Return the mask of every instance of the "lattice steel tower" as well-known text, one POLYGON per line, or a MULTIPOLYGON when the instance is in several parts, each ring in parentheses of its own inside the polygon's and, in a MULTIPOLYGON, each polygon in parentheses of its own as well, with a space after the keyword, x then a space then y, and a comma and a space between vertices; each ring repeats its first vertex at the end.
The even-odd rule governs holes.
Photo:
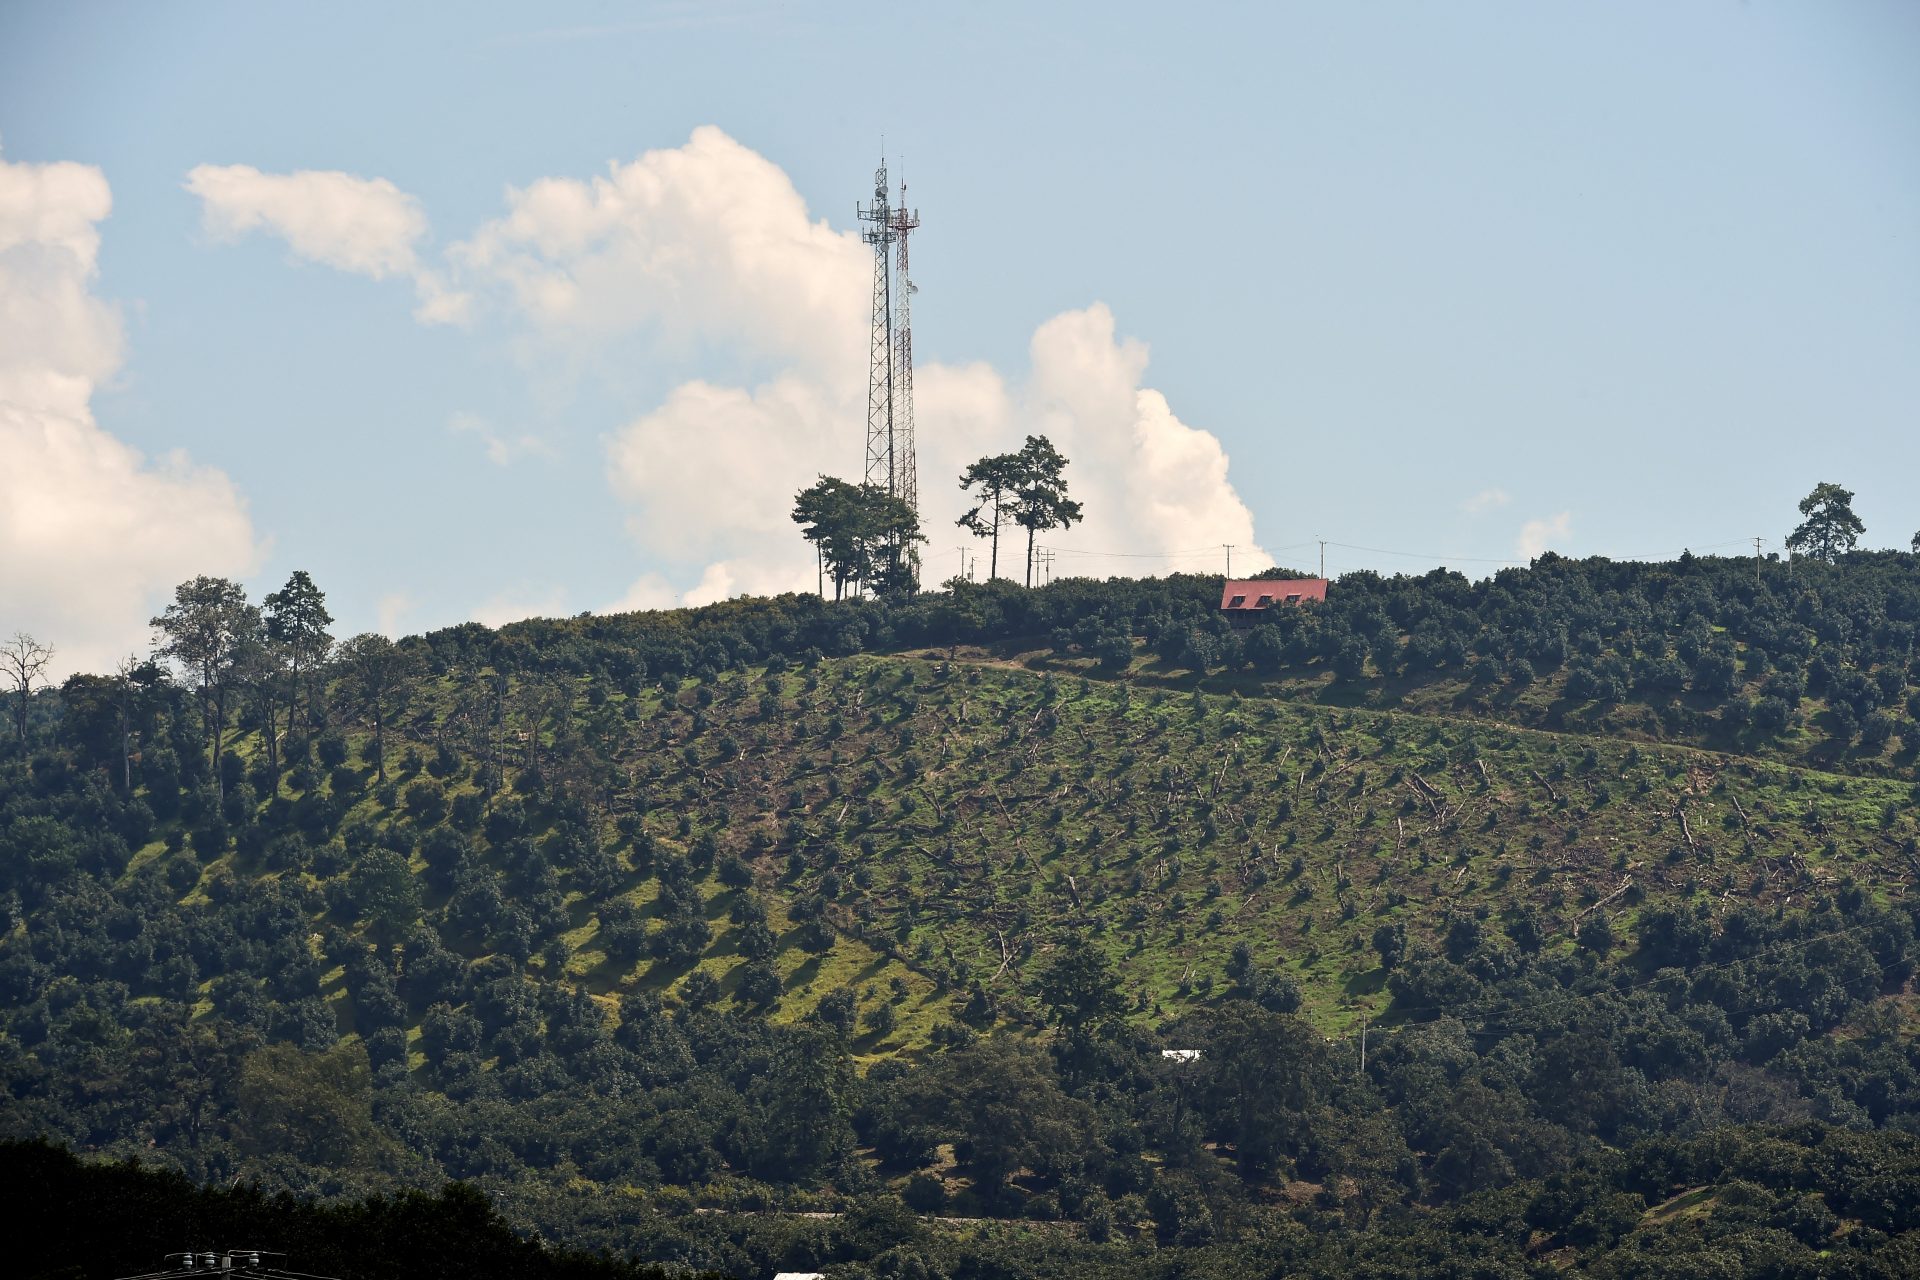
MULTIPOLYGON (((899 207, 890 205, 887 169, 883 160, 876 173, 872 207, 857 206, 858 217, 871 225, 862 236, 874 249, 869 395, 864 480, 903 500, 918 516, 911 335, 911 297, 916 290, 909 275, 909 234, 921 225, 917 212, 906 207, 906 183, 901 182, 899 207)), ((910 578, 916 586, 919 578, 919 552, 915 543, 903 549, 910 578)), ((903 550, 897 546, 892 550, 897 565, 903 550)))

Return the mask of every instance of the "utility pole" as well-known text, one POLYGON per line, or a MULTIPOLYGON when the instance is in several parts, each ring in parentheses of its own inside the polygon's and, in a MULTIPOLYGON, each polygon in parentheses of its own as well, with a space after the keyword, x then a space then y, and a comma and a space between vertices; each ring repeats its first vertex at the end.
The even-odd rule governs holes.
POLYGON ((1762 567, 1762 547, 1763 539, 1755 536, 1752 540, 1755 551, 1755 562, 1756 582, 1761 581, 1762 567))
POLYGON ((1222 544, 1225 550, 1226 556, 1226 577, 1231 580, 1231 553, 1234 544, 1222 544))
POLYGON ((1325 549, 1328 541, 1324 539, 1317 539, 1319 546, 1319 575, 1323 580, 1326 576, 1325 557, 1325 549))

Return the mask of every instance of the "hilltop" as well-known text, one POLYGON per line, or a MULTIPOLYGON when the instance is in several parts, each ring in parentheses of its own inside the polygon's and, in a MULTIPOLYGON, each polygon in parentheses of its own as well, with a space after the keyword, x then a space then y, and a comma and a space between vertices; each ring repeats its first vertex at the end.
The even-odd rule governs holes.
POLYGON ((810 596, 739 600, 697 610, 522 622, 491 632, 469 625, 422 638, 437 663, 600 675, 612 685, 701 676, 768 660, 977 646, 1002 659, 1043 659, 1056 669, 1176 687, 1203 686, 1330 706, 1405 711, 1647 742, 1667 742, 1832 771, 1911 779, 1920 746, 1920 693, 1913 668, 1920 643, 1920 555, 1857 551, 1835 564, 1687 557, 1665 564, 1554 557, 1476 581, 1443 569, 1414 577, 1357 572, 1341 577, 1323 606, 1269 611, 1256 626, 1235 629, 1219 613, 1220 578, 1195 574, 1153 579, 1067 579, 1030 592, 1009 583, 949 583, 944 591, 908 601, 861 599, 830 605, 810 596))

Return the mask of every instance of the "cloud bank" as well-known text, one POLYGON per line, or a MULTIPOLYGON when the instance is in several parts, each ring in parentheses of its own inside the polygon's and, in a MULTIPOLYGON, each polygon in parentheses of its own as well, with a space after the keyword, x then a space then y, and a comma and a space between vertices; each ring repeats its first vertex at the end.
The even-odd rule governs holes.
POLYGON ((92 392, 120 366, 122 338, 117 312, 92 293, 100 239, 97 225, 111 213, 111 189, 99 168, 72 163, 16 164, 0 159, 0 460, 0 631, 23 630, 56 647, 52 675, 110 669, 117 657, 148 646, 147 622, 177 583, 195 574, 238 575, 257 562, 256 540, 244 502, 225 475, 175 453, 153 462, 97 426, 91 411, 92 392))

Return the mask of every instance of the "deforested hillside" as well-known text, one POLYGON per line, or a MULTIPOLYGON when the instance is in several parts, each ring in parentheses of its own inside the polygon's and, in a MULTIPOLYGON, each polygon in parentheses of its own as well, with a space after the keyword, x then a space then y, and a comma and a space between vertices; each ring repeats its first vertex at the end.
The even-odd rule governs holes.
MULTIPOLYGON (((1451 1232, 1500 1258, 1598 1266, 1622 1247, 1670 1249, 1676 1221, 1787 1235, 1764 1247, 1868 1259, 1910 1227, 1906 1202, 1830 1198, 1774 1172, 1725 1188, 1702 1152, 1644 1154, 1656 1138, 1813 1148, 1815 1129, 1912 1131, 1920 1122, 1920 1070, 1911 999, 1920 826, 1900 732, 1828 754, 1804 729, 1763 740, 1605 725, 1666 714, 1653 700, 1527 710, 1532 691, 1579 677, 1548 669, 1510 701, 1459 695, 1371 650, 1357 675, 1255 659, 1291 628, 1333 634, 1347 606, 1226 630, 1193 582, 964 590, 907 604, 745 601, 684 613, 354 640, 293 674, 179 680, 159 664, 37 696, 0 777, 8 931, 0 943, 3 1132, 330 1196, 477 1179, 514 1220, 572 1240, 751 1275, 778 1265, 861 1264, 904 1249, 935 1270, 949 1249, 900 1224, 898 1195, 920 1213, 1026 1222, 1020 1256, 1085 1275, 1178 1248, 1236 1275, 1304 1227, 1326 1243, 1356 1231, 1421 1275, 1451 1232)), ((1892 622, 1843 649, 1826 707, 1858 676, 1895 708, 1909 678, 1892 622)), ((1835 599, 1901 601, 1877 561, 1835 599)), ((1605 644, 1650 646, 1645 617, 1605 644)), ((1394 587, 1419 600, 1447 583, 1394 587)))

